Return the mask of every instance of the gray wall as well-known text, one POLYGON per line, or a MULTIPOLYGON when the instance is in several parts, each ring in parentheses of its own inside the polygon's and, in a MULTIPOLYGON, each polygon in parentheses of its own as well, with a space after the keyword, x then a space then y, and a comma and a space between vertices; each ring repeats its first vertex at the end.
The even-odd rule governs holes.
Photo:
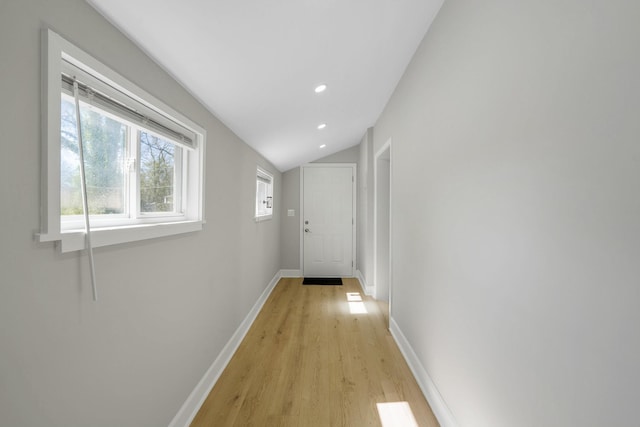
MULTIPOLYGON (((283 204, 281 220, 282 222, 281 247, 280 251, 283 269, 290 269, 297 270, 301 269, 300 254, 300 168, 298 167, 285 172, 282 176, 283 182, 283 194, 282 196, 283 204), (287 209, 295 209, 295 217, 287 217, 287 209)), ((337 152, 315 161, 311 163, 359 163, 359 146, 357 145, 347 149, 337 152)))
POLYGON ((623 0, 549 0, 518 2, 503 0, 448 0, 443 7, 375 127, 375 150, 391 137, 393 145, 393 213, 394 285, 391 313, 461 426, 637 426, 638 385, 640 381, 640 193, 637 186, 640 181, 640 55, 640 4, 623 0))
POLYGON ((357 251, 357 258, 356 267, 361 273, 365 281, 365 285, 369 287, 374 286, 373 261, 373 234, 374 220, 373 216, 374 202, 374 181, 373 152, 374 128, 369 128, 363 136, 359 145, 358 180, 358 196, 357 251))
POLYGON ((376 169, 375 176, 375 242, 374 246, 375 254, 375 271, 374 275, 375 297, 377 300, 389 301, 390 283, 390 215, 390 164, 389 147, 375 160, 376 169))
POLYGON ((256 163, 275 173, 276 201, 281 191, 281 175, 212 116, 198 102, 82 0, 3 0, 0 4, 0 88, 4 101, 0 107, 3 150, 0 160, 0 191, 2 203, 0 232, 0 426, 162 426, 168 424, 279 269, 280 206, 276 203, 273 221, 253 222, 256 163), (39 229, 40 113, 40 29, 49 27, 207 129, 206 227, 203 232, 96 249, 95 255, 100 301, 92 303, 86 257, 78 253, 60 254, 52 244, 36 244, 31 236, 39 229))
POLYGON ((282 174, 282 192, 283 196, 282 201, 281 232, 281 260, 283 269, 299 270, 301 268, 300 263, 300 188, 300 167, 289 170, 282 174), (288 209, 293 209, 296 215, 290 218, 287 213, 288 209))
POLYGON ((310 163, 358 163, 359 157, 359 145, 354 145, 354 146, 330 155, 324 157, 319 159, 310 163))

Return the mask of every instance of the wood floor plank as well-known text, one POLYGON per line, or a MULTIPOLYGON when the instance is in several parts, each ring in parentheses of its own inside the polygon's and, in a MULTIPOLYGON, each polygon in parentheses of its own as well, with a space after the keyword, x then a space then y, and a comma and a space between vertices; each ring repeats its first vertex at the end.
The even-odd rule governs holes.
POLYGON ((241 427, 256 426, 298 427, 357 426, 382 427, 377 407, 377 403, 407 402, 419 427, 434 427, 439 425, 388 330, 388 306, 365 296, 356 279, 343 279, 344 286, 314 286, 302 285, 302 279, 283 278, 276 286, 240 346, 192 422, 192 427, 215 426, 241 427))

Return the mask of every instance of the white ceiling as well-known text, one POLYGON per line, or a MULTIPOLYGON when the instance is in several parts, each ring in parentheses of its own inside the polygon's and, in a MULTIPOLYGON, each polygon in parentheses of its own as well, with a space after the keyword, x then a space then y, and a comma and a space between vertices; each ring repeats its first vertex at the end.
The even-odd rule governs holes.
POLYGON ((444 0, 152 0, 86 0, 145 51, 241 138, 270 161, 282 172, 357 144, 369 127, 374 125, 440 6, 444 0), (313 88, 324 82, 329 86, 324 93, 317 95, 313 88), (319 123, 327 123, 326 129, 317 130, 319 123))

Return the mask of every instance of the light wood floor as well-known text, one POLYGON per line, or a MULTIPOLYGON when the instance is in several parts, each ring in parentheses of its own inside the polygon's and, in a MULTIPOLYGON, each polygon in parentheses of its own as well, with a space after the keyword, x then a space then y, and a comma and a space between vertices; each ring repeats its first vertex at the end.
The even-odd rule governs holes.
POLYGON ((344 286, 309 286, 301 284, 302 279, 280 279, 250 330, 193 421, 192 426, 302 426, 306 427, 349 426, 382 426, 377 403, 407 402, 418 426, 434 427, 439 425, 436 420, 387 328, 384 306, 365 296, 356 279, 344 279, 344 286), (363 306, 368 313, 352 314, 351 309, 362 311, 363 306))

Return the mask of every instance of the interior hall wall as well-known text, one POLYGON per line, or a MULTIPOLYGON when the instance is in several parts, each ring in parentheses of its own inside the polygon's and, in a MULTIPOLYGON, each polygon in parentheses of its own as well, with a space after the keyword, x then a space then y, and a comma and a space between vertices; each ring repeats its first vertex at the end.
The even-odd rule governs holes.
POLYGON ((4 101, 0 105, 0 124, 3 152, 0 158, 0 344, 0 426, 167 426, 280 268, 280 212, 281 174, 221 123, 138 48, 82 0, 3 0, 0 4, 0 91, 4 101), (40 129, 40 37, 43 28, 49 28, 206 129, 206 222, 205 231, 95 249, 95 263, 100 301, 92 302, 87 257, 81 252, 61 254, 52 243, 35 243, 33 236, 40 228, 40 129), (273 221, 254 222, 256 164, 274 172, 276 201, 273 221))
POLYGON ((391 314, 460 426, 629 426, 637 424, 637 386, 640 382, 640 220, 640 122, 637 117, 640 110, 640 6, 637 2, 588 0, 488 1, 446 0, 374 129, 374 152, 391 138, 393 151, 392 210, 393 285, 391 314))

